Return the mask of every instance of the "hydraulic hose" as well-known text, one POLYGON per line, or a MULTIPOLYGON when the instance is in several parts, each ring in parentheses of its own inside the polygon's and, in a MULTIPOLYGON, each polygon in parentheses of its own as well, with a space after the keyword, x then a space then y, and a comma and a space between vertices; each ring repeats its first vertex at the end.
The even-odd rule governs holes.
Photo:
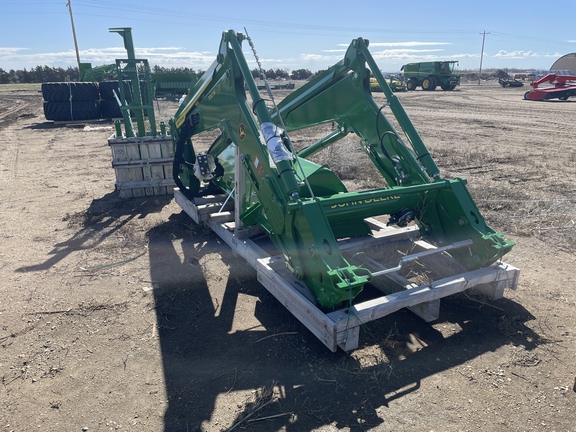
POLYGON ((184 196, 191 201, 198 194, 195 194, 185 187, 179 177, 180 169, 182 165, 190 166, 190 164, 185 160, 183 155, 186 142, 190 139, 194 132, 195 128, 199 121, 199 115, 189 115, 187 119, 182 126, 176 144, 173 165, 173 177, 176 185, 184 196))

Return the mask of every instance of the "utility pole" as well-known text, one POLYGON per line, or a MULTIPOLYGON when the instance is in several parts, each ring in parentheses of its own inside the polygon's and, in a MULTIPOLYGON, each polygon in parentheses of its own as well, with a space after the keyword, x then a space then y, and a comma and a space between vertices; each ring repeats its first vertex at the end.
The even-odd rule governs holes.
POLYGON ((483 36, 482 43, 481 56, 480 61, 479 76, 478 81, 478 85, 480 85, 482 68, 482 64, 484 49, 485 40, 486 34, 491 34, 484 31, 483 33, 479 33, 483 36))
POLYGON ((68 0, 67 7, 69 10, 70 16, 73 35, 75 48, 76 56, 79 70, 80 72, 80 59, 77 40, 76 35, 73 17, 71 4, 71 0, 68 0))

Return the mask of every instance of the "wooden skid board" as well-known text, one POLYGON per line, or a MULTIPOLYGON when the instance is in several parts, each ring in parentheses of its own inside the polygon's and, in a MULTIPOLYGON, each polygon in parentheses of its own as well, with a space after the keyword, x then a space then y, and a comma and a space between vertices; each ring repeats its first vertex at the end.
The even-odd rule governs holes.
POLYGON ((171 194, 175 185, 172 172, 173 150, 172 140, 170 136, 117 138, 113 135, 108 141, 112 155, 112 164, 116 174, 116 189, 122 198, 138 197, 171 194))
MULTIPOLYGON (((498 299, 504 288, 516 289, 520 270, 503 262, 473 271, 466 271, 418 285, 407 280, 395 273, 384 275, 389 283, 382 283, 382 286, 397 286, 391 289, 382 288, 384 294, 326 314, 316 306, 313 295, 303 283, 295 278, 284 265, 284 258, 280 255, 271 255, 250 238, 241 238, 235 233, 233 212, 227 221, 222 221, 222 217, 213 218, 203 203, 197 206, 186 198, 178 189, 174 189, 175 202, 197 222, 206 224, 237 253, 243 257, 257 272, 258 281, 273 295, 310 331, 333 352, 340 348, 346 351, 358 349, 361 325, 379 319, 403 308, 408 308, 427 321, 437 319, 441 298, 471 289, 476 288, 498 299)), ((399 229, 385 226, 370 218, 374 236, 361 239, 340 241, 342 251, 358 250, 370 243, 385 249, 390 242, 403 241, 410 242, 416 250, 434 248, 429 244, 416 239, 418 229, 412 228, 399 229)), ((213 201, 220 202, 224 201, 213 197, 213 201)))
POLYGON ((158 179, 154 180, 144 180, 134 181, 116 182, 115 187, 121 198, 128 198, 148 196, 172 194, 174 190, 174 183, 173 179, 158 179))

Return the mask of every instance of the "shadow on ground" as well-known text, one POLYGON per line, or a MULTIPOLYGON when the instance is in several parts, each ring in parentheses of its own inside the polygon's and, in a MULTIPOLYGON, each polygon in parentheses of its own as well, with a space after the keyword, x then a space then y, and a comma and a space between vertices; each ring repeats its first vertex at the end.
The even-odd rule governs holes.
POLYGON ((361 332, 359 354, 341 352, 332 353, 304 327, 257 281, 255 271, 209 230, 194 224, 183 212, 148 232, 151 276, 157 287, 154 292, 163 364, 168 397, 168 408, 165 414, 165 432, 238 430, 263 431, 279 430, 302 431, 330 425, 355 431, 367 430, 386 423, 381 407, 418 389, 423 379, 463 364, 467 361, 508 344, 522 345, 528 350, 534 349, 540 339, 524 323, 534 318, 523 307, 507 299, 499 300, 497 308, 484 307, 465 297, 444 300, 440 321, 449 323, 460 330, 448 337, 407 311, 401 311, 365 326, 361 332), (223 292, 221 304, 208 286, 202 259, 213 255, 222 263, 223 292), (247 330, 232 331, 239 310, 247 296, 255 299, 255 315, 258 325, 247 330), (230 424, 229 418, 219 418, 218 412, 231 413, 235 420, 230 424), (184 259, 176 252, 175 244, 181 246, 184 259), (222 406, 223 400, 229 401, 228 409, 222 406))
POLYGON ((55 244, 49 253, 49 257, 43 262, 18 268, 16 272, 27 272, 40 271, 49 269, 75 251, 92 248, 112 236, 135 219, 143 219, 148 214, 158 212, 171 201, 172 195, 137 198, 128 200, 119 198, 117 192, 111 192, 100 198, 94 199, 85 211, 74 214, 68 214, 62 219, 72 227, 78 227, 77 231, 68 239, 62 242, 55 244))
MULTIPOLYGON (((367 430, 386 423, 385 407, 392 401, 419 389, 423 379, 463 364, 469 360, 509 344, 521 345, 528 351, 538 346, 539 337, 524 324, 533 318, 523 307, 507 299, 498 300, 497 308, 483 307, 465 298, 445 299, 439 321, 460 329, 447 337, 407 311, 401 311, 364 326, 361 332, 359 349, 353 353, 331 352, 301 324, 257 281, 255 271, 207 228, 195 224, 183 211, 147 231, 151 278, 155 285, 154 296, 168 404, 164 419, 164 432, 237 430, 268 431, 282 429, 289 431, 311 430, 326 425, 358 431, 367 430), (240 311, 254 320, 254 326, 237 330, 235 323, 240 311), (205 259, 213 259, 222 269, 205 266, 205 259), (255 310, 246 310, 246 299, 251 299, 255 310), (218 282, 218 287, 208 286, 207 280, 218 282), (221 406, 223 399, 229 404, 228 409, 221 406), (219 418, 220 412, 227 412, 225 418, 219 418)), ((69 226, 79 228, 68 240, 55 244, 46 261, 17 269, 21 272, 47 270, 75 251, 93 247, 132 222, 158 212, 172 200, 171 196, 123 200, 114 191, 96 200, 83 212, 67 216, 69 226)))

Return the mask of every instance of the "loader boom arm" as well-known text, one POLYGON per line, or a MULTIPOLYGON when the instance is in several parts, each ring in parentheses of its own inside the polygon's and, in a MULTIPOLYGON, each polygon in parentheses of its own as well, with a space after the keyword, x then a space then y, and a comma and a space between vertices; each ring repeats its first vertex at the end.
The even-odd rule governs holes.
POLYGON ((175 149, 174 174, 177 185, 189 199, 212 193, 228 193, 235 201, 235 209, 244 225, 261 227, 282 254, 290 271, 305 283, 315 296, 320 307, 330 309, 352 300, 374 276, 368 270, 347 261, 340 252, 337 239, 370 234, 365 218, 387 214, 391 223, 403 226, 414 221, 425 238, 440 247, 452 244, 469 245, 453 252, 454 257, 468 268, 477 268, 495 262, 514 245, 486 224, 461 179, 450 180, 442 179, 439 170, 411 121, 379 70, 368 49, 368 41, 361 38, 353 40, 342 60, 284 98, 275 110, 268 108, 254 80, 242 51, 245 35, 229 30, 223 34, 216 60, 192 89, 170 122, 175 149), (387 183, 388 187, 363 191, 349 191, 329 167, 314 163, 306 158, 350 134, 357 135, 362 148, 387 183), (297 152, 289 138, 291 132, 330 122, 337 125, 331 133, 297 152), (199 153, 193 143, 195 136, 208 131, 218 131, 218 136, 207 151, 199 153), (387 100, 383 106, 378 106, 370 91, 370 73, 377 79, 387 100), (394 117, 404 137, 394 127, 385 113, 394 117), (238 179, 246 179, 239 186, 238 179))

